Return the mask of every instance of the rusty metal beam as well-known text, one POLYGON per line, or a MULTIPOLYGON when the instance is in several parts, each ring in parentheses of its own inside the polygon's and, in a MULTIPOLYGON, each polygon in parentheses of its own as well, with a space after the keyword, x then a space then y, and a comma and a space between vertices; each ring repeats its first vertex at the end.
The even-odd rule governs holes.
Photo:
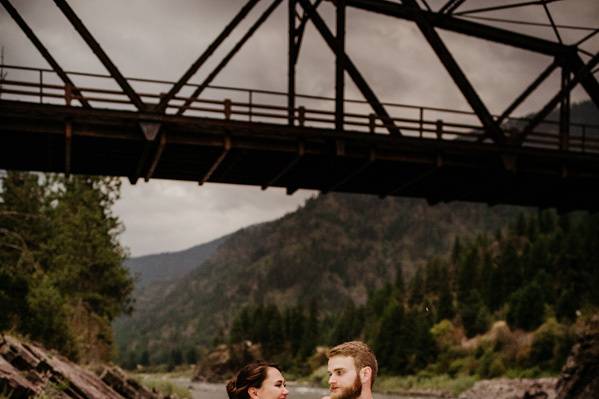
POLYGON ((250 28, 246 33, 207 77, 204 81, 193 93, 177 111, 177 115, 181 115, 204 90, 228 63, 254 33, 266 20, 282 1, 283 0, 274 0, 272 4, 268 7, 258 19, 250 28))
MULTIPOLYGON (((560 145, 560 149, 564 150, 568 148, 570 128, 570 91, 568 91, 561 99, 559 103, 560 107, 559 114, 559 123, 560 145)), ((561 84, 561 88, 563 89, 568 86, 571 78, 571 74, 569 65, 562 65, 561 84)))
POLYGON ((346 66, 345 65, 345 31, 346 11, 345 0, 336 0, 336 45, 335 54, 336 58, 335 91, 335 129, 340 132, 343 131, 344 125, 344 75, 346 66))
POLYGON ((502 122, 511 115, 511 114, 521 103, 525 101, 528 96, 550 76, 553 71, 557 68, 558 64, 557 60, 554 60, 516 99, 506 109, 497 120, 497 124, 501 125, 502 122))
MULTIPOLYGON (((587 73, 582 76, 580 83, 596 106, 599 108, 599 83, 596 77, 591 73, 587 73)), ((569 56, 568 61, 573 71, 582 70, 586 65, 578 53, 572 52, 569 56)), ((589 63, 593 62, 593 57, 589 62, 589 63)))
POLYGON ((137 109, 142 111, 146 109, 145 105, 138 94, 133 89, 128 82, 101 47, 72 9, 65 0, 54 0, 55 3, 69 21, 96 55, 105 67, 137 109))
MULTIPOLYGON (((492 138, 496 143, 501 144, 505 143, 505 135, 497 123, 476 92, 434 28, 430 25, 426 19, 418 17, 415 21, 421 31, 468 102, 476 114, 486 130, 486 134, 492 138)), ((421 11, 415 0, 403 0, 404 3, 415 9, 421 11)))
POLYGON ((517 142, 518 144, 522 144, 528 134, 530 134, 551 112, 563 99, 564 97, 568 96, 572 89, 586 77, 590 75, 592 70, 599 62, 599 53, 597 53, 588 63, 578 70, 572 79, 570 79, 568 83, 564 85, 561 89, 530 121, 519 136, 517 142))
MULTIPOLYGON (((347 54, 344 54, 344 63, 346 70, 354 82, 379 118, 391 134, 402 135, 399 129, 395 124, 387 112, 357 68, 350 59, 347 54)), ((336 49, 336 40, 324 21, 317 12, 313 5, 307 0, 298 0, 305 11, 331 50, 335 53, 336 49)))
POLYGON ((41 42, 32 30, 8 0, 0 0, 0 2, 36 48, 60 78, 66 85, 71 87, 74 94, 80 97, 78 100, 84 108, 92 108, 88 101, 83 98, 83 94, 81 92, 75 85, 46 48, 41 42))
POLYGON ((466 15, 475 13, 479 13, 509 9, 516 8, 520 8, 525 6, 536 5, 545 5, 557 1, 562 1, 560 0, 535 0, 533 1, 529 1, 518 3, 507 4, 480 8, 474 9, 465 10, 455 14, 456 15, 466 15))
POLYGON ((72 149, 72 135, 73 133, 72 124, 69 120, 65 124, 65 159, 64 172, 67 177, 70 175, 71 171, 72 149))
POLYGON ((158 147, 155 152, 147 172, 144 177, 145 182, 149 182, 149 179, 153 177, 155 170, 159 162, 163 152, 166 145, 167 140, 165 132, 161 132, 158 147))
POLYGON ((435 167, 426 171, 421 174, 414 177, 406 182, 404 182, 397 186, 392 189, 386 193, 379 195, 382 198, 393 195, 398 195, 402 192, 411 187, 421 182, 438 171, 438 167, 436 165, 435 167))
POLYGON ((362 163, 359 167, 351 171, 344 177, 330 186, 326 189, 321 192, 325 193, 331 192, 336 190, 353 179, 360 174, 374 163, 376 159, 375 149, 370 149, 368 159, 362 163))
POLYGON ((448 0, 446 4, 440 8, 438 12, 441 13, 451 14, 466 0, 448 0))
POLYGON ((230 34, 249 13, 252 9, 260 0, 249 0, 235 16, 219 35, 174 85, 155 107, 155 111, 160 112, 164 112, 168 104, 181 89, 191 78, 230 34))
POLYGON ((136 184, 138 178, 142 175, 143 171, 146 167, 147 161, 154 146, 153 142, 154 143, 159 132, 161 128, 161 124, 154 122, 140 122, 139 125, 142 132, 145 140, 142 146, 142 152, 135 169, 128 177, 131 184, 136 184))
MULTIPOLYGON (((305 30, 306 25, 309 18, 306 14, 305 9, 300 20, 300 22, 296 30, 296 55, 297 53, 296 62, 300 52, 301 44, 305 30)), ((321 4, 322 0, 316 0, 313 5, 314 9, 318 9, 319 5, 321 4)), ((297 5, 297 0, 295 0, 295 1, 297 5)))
MULTIPOLYGON (((296 67, 299 57, 302 42, 308 18, 305 11, 300 18, 297 12, 297 0, 288 0, 288 94, 288 124, 293 127, 295 123, 296 87, 296 67), (296 24, 296 18, 300 19, 299 25, 296 24)), ((313 7, 317 8, 323 0, 316 0, 313 7)))
POLYGON ((459 18, 449 15, 417 9, 406 5, 393 2, 386 0, 346 0, 347 6, 369 11, 385 15, 416 22, 419 19, 425 19, 431 27, 442 29, 475 37, 551 56, 556 56, 568 51, 565 46, 555 42, 478 23, 459 18))
POLYGON ((297 5, 296 0, 288 0, 288 94, 287 92, 288 100, 288 122, 289 126, 294 126, 295 122, 295 69, 297 61, 298 53, 296 46, 296 7, 297 5))
POLYGON ((303 141, 298 141, 298 147, 297 154, 279 173, 272 178, 266 183, 261 186, 262 190, 266 190, 269 187, 275 184, 285 175, 297 165, 305 155, 305 146, 303 141))
POLYGON ((208 181, 213 174, 224 160, 230 151, 232 146, 230 136, 226 135, 224 139, 223 148, 221 153, 215 160, 209 169, 206 173, 198 183, 199 185, 203 185, 204 183, 208 181))

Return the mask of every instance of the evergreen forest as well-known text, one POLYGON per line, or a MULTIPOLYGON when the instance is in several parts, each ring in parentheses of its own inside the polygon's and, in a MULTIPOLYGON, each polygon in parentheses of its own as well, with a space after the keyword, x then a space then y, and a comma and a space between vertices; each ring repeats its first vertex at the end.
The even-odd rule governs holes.
POLYGON ((537 213, 522 213, 508 225, 492 234, 480 234, 469 240, 456 237, 452 250, 445 256, 433 257, 406 282, 398 269, 396 280, 369 292, 367 303, 359 307, 348 300, 343 311, 336 314, 323 313, 315 301, 309 307, 295 306, 281 308, 272 303, 244 307, 234 320, 227 339, 230 344, 246 340, 260 343, 266 356, 301 374, 309 373, 310 358, 318 345, 333 345, 350 339, 363 339, 374 347, 382 373, 403 375, 423 373, 458 375, 467 374, 490 378, 510 373, 514 376, 535 376, 559 372, 574 341, 574 326, 577 319, 596 312, 599 300, 599 214, 575 213, 559 215, 553 210, 544 210, 537 213))
POLYGON ((114 349, 111 322, 119 315, 132 311, 133 278, 122 265, 127 253, 120 243, 118 235, 123 228, 110 209, 120 194, 120 179, 107 177, 69 176, 8 171, 1 179, 0 204, 0 330, 35 340, 75 360, 83 362, 103 360, 108 361, 114 356, 114 349))

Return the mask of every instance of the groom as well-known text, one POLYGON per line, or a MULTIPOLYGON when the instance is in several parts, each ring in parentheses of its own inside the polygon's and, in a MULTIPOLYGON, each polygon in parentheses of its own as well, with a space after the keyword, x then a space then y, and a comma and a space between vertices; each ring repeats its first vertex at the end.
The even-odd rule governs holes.
POLYGON ((330 396, 325 397, 322 399, 372 399, 372 387, 378 371, 378 366, 376 358, 373 352, 365 343, 358 341, 351 341, 336 346, 329 351, 328 356, 328 367, 330 396))

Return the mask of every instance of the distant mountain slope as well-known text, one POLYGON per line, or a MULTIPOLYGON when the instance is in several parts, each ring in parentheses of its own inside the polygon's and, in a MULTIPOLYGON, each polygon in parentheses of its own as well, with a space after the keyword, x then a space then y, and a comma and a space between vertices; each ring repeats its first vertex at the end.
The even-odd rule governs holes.
POLYGON ((197 245, 185 250, 143 256, 127 259, 124 264, 137 278, 136 284, 136 288, 141 288, 158 281, 176 280, 182 277, 201 264, 207 259, 212 256, 218 247, 229 237, 225 236, 204 244, 197 245))
POLYGON ((154 291, 153 300, 144 303, 132 317, 117 323, 116 334, 121 352, 131 350, 139 353, 146 348, 150 353, 169 352, 172 348, 208 344, 228 328, 231 319, 242 305, 250 303, 275 303, 282 306, 317 302, 324 313, 339 311, 350 301, 364 304, 369 290, 380 287, 394 277, 399 266, 409 275, 430 257, 447 253, 457 235, 468 237, 484 231, 491 233, 507 224, 522 208, 460 203, 429 205, 423 200, 394 198, 380 199, 375 196, 328 194, 308 200, 302 208, 275 221, 243 229, 231 235, 202 266, 180 280, 154 291))

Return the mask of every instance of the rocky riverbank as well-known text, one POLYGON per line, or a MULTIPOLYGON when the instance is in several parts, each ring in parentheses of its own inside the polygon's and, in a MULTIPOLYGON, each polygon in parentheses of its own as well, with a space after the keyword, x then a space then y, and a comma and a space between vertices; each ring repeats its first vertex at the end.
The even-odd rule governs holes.
POLYGON ((8 335, 0 335, 0 397, 7 397, 13 399, 20 399, 40 397, 52 398, 129 399, 164 399, 165 397, 142 386, 117 367, 102 365, 88 368, 80 366, 57 354, 47 350, 39 345, 22 341, 8 335))
POLYGON ((496 379, 479 381, 471 388, 465 392, 459 395, 459 399, 479 399, 483 398, 504 399, 555 399, 557 395, 556 388, 557 378, 523 379, 513 379, 500 378, 496 379))

